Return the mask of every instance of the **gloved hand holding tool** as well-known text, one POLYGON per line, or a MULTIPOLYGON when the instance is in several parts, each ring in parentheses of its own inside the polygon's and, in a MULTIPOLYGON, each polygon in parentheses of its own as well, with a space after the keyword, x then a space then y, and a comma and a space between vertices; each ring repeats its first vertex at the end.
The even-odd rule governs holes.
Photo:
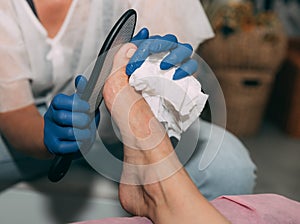
POLYGON ((78 92, 70 96, 59 94, 55 96, 51 103, 51 104, 44 117, 45 126, 44 131, 44 142, 49 152, 56 155, 60 155, 79 152, 79 149, 89 148, 94 142, 96 133, 96 127, 99 123, 100 114, 98 109, 95 115, 89 113, 89 105, 85 100, 80 99, 80 95, 83 91, 87 81, 83 76, 78 76, 75 81, 75 84, 78 92))
POLYGON ((86 85, 87 81, 83 76, 78 76, 74 82, 78 92, 70 96, 59 94, 55 96, 50 105, 50 106, 44 116, 44 143, 49 152, 55 155, 65 155, 61 159, 68 157, 73 158, 69 160, 71 164, 72 159, 81 157, 81 152, 87 151, 91 147, 95 140, 97 128, 100 118, 99 110, 97 110, 92 115, 89 110, 90 106, 86 101, 81 99, 80 96, 83 92, 86 85))

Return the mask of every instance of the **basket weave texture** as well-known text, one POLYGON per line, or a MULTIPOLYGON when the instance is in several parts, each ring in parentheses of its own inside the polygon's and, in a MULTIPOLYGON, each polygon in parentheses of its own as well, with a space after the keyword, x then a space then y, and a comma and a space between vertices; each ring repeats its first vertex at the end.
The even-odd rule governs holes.
POLYGON ((261 69, 268 70, 271 72, 275 72, 278 68, 285 56, 286 48, 287 47, 285 35, 281 27, 277 27, 277 30, 262 27, 258 27, 246 33, 239 32, 226 37, 221 34, 216 34, 215 38, 206 42, 200 49, 200 54, 212 68, 227 67, 234 67, 248 69, 261 69))
POLYGON ((225 98, 227 110, 227 129, 240 137, 249 136, 256 134, 260 127, 275 77, 277 71, 286 55, 287 43, 287 39, 282 28, 281 24, 276 22, 271 26, 252 26, 248 29, 235 31, 225 35, 219 30, 216 31, 216 36, 202 45, 198 50, 199 55, 205 60, 215 73, 221 85, 225 98))
POLYGON ((266 107, 266 101, 268 100, 274 79, 272 74, 267 70, 254 70, 236 69, 229 68, 231 69, 216 69, 215 73, 221 85, 226 102, 227 114, 227 129, 236 135, 242 137, 254 135, 258 132, 266 107))

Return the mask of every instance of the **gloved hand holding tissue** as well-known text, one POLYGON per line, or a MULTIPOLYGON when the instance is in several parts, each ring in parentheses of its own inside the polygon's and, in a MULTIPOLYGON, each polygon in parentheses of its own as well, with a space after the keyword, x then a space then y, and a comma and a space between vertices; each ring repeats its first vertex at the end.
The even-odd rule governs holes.
POLYGON ((150 36, 149 38, 149 32, 147 28, 142 28, 131 41, 131 43, 135 44, 138 48, 134 54, 130 59, 129 63, 126 67, 126 71, 127 75, 133 74, 135 70, 142 66, 142 65, 149 56, 153 54, 158 54, 164 52, 169 52, 160 62, 160 70, 167 70, 177 65, 181 65, 174 71, 172 79, 177 80, 183 78, 189 75, 191 75, 197 71, 198 63, 194 59, 190 58, 193 53, 193 48, 190 44, 186 43, 180 43, 175 35, 169 34, 162 36, 158 35, 150 36))
POLYGON ((163 53, 150 55, 138 69, 130 76, 129 83, 136 91, 140 91, 157 119, 163 124, 169 136, 170 137, 174 137, 180 140, 181 134, 188 129, 189 126, 198 118, 202 111, 209 96, 201 92, 201 84, 192 75, 178 80, 173 80, 173 76, 176 70, 176 66, 168 70, 162 70, 160 67, 161 62, 169 53, 163 53))
MULTIPOLYGON (((197 72, 198 66, 198 62, 191 57, 193 53, 193 49, 191 45, 186 43, 180 43, 175 35, 169 34, 162 36, 149 36, 149 32, 147 28, 142 28, 130 42, 136 46, 136 49, 127 55, 129 61, 126 62, 126 73, 129 77, 129 84, 141 93, 151 108, 154 115, 164 126, 169 136, 180 140, 181 134, 198 118, 204 107, 208 96, 201 92, 201 85, 192 75, 197 72)), ((101 113, 103 118, 100 123, 101 135, 101 139, 108 144, 119 141, 118 132, 112 127, 107 109, 102 108, 101 113)))

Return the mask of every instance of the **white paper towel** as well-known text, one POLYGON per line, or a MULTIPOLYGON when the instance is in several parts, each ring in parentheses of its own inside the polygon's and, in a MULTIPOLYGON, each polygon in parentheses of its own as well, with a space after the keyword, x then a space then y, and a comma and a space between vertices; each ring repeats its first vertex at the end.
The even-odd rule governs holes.
POLYGON ((156 117, 165 127, 169 137, 173 136, 180 140, 181 135, 200 115, 204 107, 208 97, 209 96, 201 92, 201 84, 192 76, 187 77, 179 80, 172 80, 176 68, 174 68, 164 71, 160 69, 160 62, 166 54, 158 54, 160 55, 150 56, 143 64, 143 65, 132 74, 129 80, 129 84, 134 87, 136 91, 140 91, 148 104, 150 105, 152 111, 156 117))

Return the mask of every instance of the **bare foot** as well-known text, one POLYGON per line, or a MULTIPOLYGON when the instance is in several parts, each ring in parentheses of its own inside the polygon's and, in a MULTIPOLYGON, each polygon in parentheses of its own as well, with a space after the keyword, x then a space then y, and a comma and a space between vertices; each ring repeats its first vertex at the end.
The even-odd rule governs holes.
POLYGON ((133 44, 128 44, 123 46, 116 55, 112 74, 107 81, 105 85, 103 94, 105 102, 113 118, 116 122, 120 130, 124 144, 124 159, 122 176, 119 188, 119 195, 120 201, 125 210, 134 215, 145 216, 151 219, 156 224, 175 223, 228 223, 222 216, 200 193, 180 163, 175 153, 170 140, 160 124, 155 118, 150 108, 144 99, 133 88, 129 86, 128 77, 125 73, 125 67, 129 60, 128 53, 136 48, 133 44))

